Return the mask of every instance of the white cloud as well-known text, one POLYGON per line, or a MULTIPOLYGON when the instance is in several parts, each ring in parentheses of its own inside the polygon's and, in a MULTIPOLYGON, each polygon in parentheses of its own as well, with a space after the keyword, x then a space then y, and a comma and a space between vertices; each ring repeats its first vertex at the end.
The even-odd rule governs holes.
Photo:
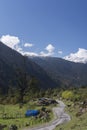
POLYGON ((22 54, 23 50, 20 46, 16 45, 15 48, 15 50, 22 54))
POLYGON ((9 47, 13 49, 15 49, 15 46, 19 44, 20 42, 19 38, 15 36, 5 35, 3 35, 0 39, 1 43, 2 42, 9 47))
POLYGON ((58 54, 62 54, 64 53, 60 50, 59 49, 58 54))
MULTIPOLYGON (((38 56, 38 54, 33 52, 27 52, 23 50, 23 47, 22 49, 20 45, 19 42, 20 44, 20 39, 18 37, 9 35, 3 35, 0 39, 1 43, 2 42, 9 47, 17 51, 23 55, 32 56, 38 56)), ((24 47, 31 47, 34 45, 30 43, 26 43, 25 42, 24 47)))
POLYGON ((31 43, 26 43, 25 42, 24 47, 32 47, 34 45, 31 43))
POLYGON ((44 56, 44 57, 48 56, 52 56, 54 53, 55 48, 52 44, 48 44, 50 45, 47 45, 45 49, 47 52, 42 51, 40 52, 40 56, 44 56))
POLYGON ((72 53, 69 55, 64 57, 64 59, 75 62, 80 63, 87 63, 87 50, 82 48, 79 48, 77 52, 76 53, 72 53))
POLYGON ((46 53, 42 51, 40 52, 40 56, 45 56, 43 57, 51 56, 55 53, 52 52, 52 53, 47 52, 49 53, 46 53))
POLYGON ((27 52, 29 51, 26 52, 23 47, 30 47, 35 46, 31 43, 26 43, 22 46, 20 43, 20 39, 18 37, 9 35, 3 35, 0 39, 1 43, 2 42, 9 47, 15 50, 23 55, 32 56, 52 56, 54 53, 55 48, 52 44, 48 44, 45 49, 45 51, 42 51, 39 53, 38 54, 34 52, 27 52))
POLYGON ((32 52, 22 52, 23 55, 28 56, 40 56, 36 53, 32 52))
POLYGON ((52 53, 54 51, 55 47, 51 44, 49 44, 45 49, 50 53, 52 53))

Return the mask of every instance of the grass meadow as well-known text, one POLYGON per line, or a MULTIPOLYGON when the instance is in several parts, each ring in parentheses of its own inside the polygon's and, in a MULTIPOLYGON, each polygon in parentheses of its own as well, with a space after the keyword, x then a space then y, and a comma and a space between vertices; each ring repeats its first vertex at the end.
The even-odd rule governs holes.
MULTIPOLYGON (((22 106, 24 107, 20 108, 19 105, 20 104, 12 105, 0 105, 0 124, 7 125, 7 127, 3 129, 5 130, 9 130, 9 128, 10 126, 15 124, 19 129, 27 127, 31 127, 41 124, 43 124, 50 121, 53 117, 53 113, 51 112, 49 113, 49 117, 48 119, 44 119, 38 118, 37 119, 34 117, 25 117, 25 114, 26 110, 32 109, 36 109, 39 110, 43 107, 41 106, 37 106, 35 102, 33 101, 30 102, 22 106)), ((52 110, 50 109, 54 106, 50 105, 52 106, 47 106, 46 109, 52 110)))

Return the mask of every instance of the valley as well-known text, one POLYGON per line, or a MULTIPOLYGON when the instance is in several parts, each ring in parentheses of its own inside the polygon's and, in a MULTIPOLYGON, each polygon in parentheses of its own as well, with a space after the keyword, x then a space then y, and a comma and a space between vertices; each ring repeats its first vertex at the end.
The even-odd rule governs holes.
POLYGON ((64 59, 52 57, 31 57, 23 56, 14 50, 13 50, 5 45, 1 42, 0 43, 0 129, 5 130, 10 130, 8 129, 15 130, 37 130, 35 129, 40 130, 46 129, 51 130, 76 130, 74 129, 79 130, 79 128, 84 128, 84 130, 87 128, 86 126, 86 122, 87 118, 86 119, 87 109, 87 79, 86 81, 87 73, 87 64, 77 63, 72 62, 64 60, 64 59), (25 114, 27 110, 35 110, 39 111, 38 116, 36 116, 26 117, 25 114), (54 104, 57 102, 54 100, 57 100, 58 104, 54 104), (6 56, 4 53, 5 51, 7 54, 6 56), (49 103, 52 102, 52 104, 49 103))

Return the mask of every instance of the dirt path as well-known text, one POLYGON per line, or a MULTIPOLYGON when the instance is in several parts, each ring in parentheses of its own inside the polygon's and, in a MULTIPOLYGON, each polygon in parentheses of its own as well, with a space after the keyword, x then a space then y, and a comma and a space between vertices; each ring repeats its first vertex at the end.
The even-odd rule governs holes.
POLYGON ((39 127, 31 128, 26 128, 22 130, 54 130, 57 125, 65 123, 69 121, 70 121, 70 116, 64 111, 65 107, 65 104, 61 101, 57 100, 59 104, 59 106, 54 108, 53 107, 53 111, 55 118, 54 120, 46 125, 43 125, 39 127))

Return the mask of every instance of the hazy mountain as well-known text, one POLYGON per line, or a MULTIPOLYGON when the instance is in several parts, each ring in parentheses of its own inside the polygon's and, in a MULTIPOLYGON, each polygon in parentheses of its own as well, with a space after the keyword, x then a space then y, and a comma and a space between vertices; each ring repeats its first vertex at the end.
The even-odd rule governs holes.
POLYGON ((32 61, 28 59, 29 58, 23 56, 14 50, 13 50, 5 45, 1 42, 0 43, 0 88, 3 89, 4 92, 7 91, 10 81, 13 83, 13 82, 15 79, 17 70, 19 69, 25 71, 29 76, 33 76, 37 78, 40 82, 39 84, 41 88, 42 87, 44 88, 51 87, 55 87, 56 84, 52 81, 43 69, 38 65, 32 61))
POLYGON ((42 67, 55 82, 58 83, 60 82, 61 84, 62 85, 71 87, 69 86, 78 86, 87 85, 87 64, 77 63, 71 62, 60 58, 50 57, 31 57, 32 61, 33 61, 42 67))

